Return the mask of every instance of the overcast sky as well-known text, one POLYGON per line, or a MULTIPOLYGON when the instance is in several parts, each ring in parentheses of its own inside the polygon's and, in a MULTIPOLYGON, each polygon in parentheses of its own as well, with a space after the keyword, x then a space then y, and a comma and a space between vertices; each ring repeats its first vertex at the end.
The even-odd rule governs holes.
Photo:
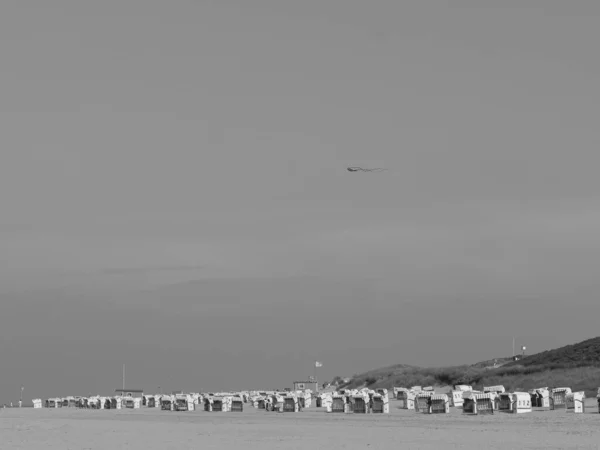
POLYGON ((596 1, 198 0, 89 0, 4 0, 0 6, 0 122, 2 141, 0 172, 0 402, 17 401, 21 383, 25 384, 24 398, 109 393, 121 386, 121 367, 126 362, 126 383, 129 388, 201 390, 290 388, 292 381, 312 375, 315 358, 324 363, 317 376, 322 380, 401 362, 429 366, 466 363, 512 354, 512 336, 531 353, 572 343, 598 335, 600 267, 600 85, 600 3, 596 1), (346 166, 386 167, 382 173, 348 173, 346 166))

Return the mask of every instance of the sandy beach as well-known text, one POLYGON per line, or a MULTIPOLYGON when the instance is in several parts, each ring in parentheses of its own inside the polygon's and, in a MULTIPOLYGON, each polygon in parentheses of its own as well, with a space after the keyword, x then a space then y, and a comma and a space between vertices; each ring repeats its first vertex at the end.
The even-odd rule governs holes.
POLYGON ((423 449, 600 449, 600 416, 597 411, 596 399, 586 399, 586 414, 566 414, 565 410, 541 411, 518 415, 499 413, 492 416, 465 416, 460 409, 452 409, 449 415, 426 415, 399 409, 397 401, 392 401, 390 415, 326 414, 322 408, 307 409, 299 413, 272 413, 247 407, 243 413, 189 412, 170 412, 151 409, 123 410, 32 409, 32 408, 0 410, 0 449, 78 449, 82 450, 113 449, 196 449, 201 448, 244 449, 423 449))

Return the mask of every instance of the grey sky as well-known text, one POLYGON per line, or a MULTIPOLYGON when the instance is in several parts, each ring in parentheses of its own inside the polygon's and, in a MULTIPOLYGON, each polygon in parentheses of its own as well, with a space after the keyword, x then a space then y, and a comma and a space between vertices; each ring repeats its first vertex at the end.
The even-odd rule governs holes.
POLYGON ((597 318, 598 266, 600 262, 599 99, 600 4, 595 1, 561 1, 229 0, 209 1, 105 0, 101 2, 5 0, 0 7, 0 121, 3 140, 0 169, 0 362, 0 401, 17 400, 20 383, 26 383, 26 397, 109 392, 121 384, 121 363, 127 362, 128 383, 148 389, 204 389, 288 387, 293 379, 311 375, 313 359, 323 360, 322 379, 398 362, 427 365, 465 363, 510 354, 513 333, 533 352, 593 337, 597 318), (380 174, 347 173, 345 166, 389 167, 380 174))

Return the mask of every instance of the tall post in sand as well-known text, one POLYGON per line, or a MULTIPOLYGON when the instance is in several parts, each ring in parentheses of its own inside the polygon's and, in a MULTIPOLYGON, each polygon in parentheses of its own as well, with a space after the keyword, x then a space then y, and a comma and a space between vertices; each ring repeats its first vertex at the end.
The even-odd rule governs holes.
POLYGON ((124 395, 125 387, 125 364, 123 364, 122 375, 122 389, 123 391, 122 395, 124 395))

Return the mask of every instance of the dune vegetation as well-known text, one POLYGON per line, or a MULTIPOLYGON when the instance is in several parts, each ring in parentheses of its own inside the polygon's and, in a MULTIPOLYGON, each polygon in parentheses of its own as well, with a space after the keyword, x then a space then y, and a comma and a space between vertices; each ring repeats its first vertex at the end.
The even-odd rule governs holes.
POLYGON ((339 384, 339 388, 352 388, 366 386, 373 388, 383 388, 421 386, 443 386, 461 384, 471 385, 476 389, 481 389, 485 386, 502 385, 509 391, 524 390, 537 387, 569 387, 575 391, 585 391, 587 396, 595 396, 600 385, 600 336, 572 345, 531 355, 516 361, 509 357, 480 362, 475 364, 436 368, 426 368, 399 364, 370 371, 353 376, 349 382, 339 384))

